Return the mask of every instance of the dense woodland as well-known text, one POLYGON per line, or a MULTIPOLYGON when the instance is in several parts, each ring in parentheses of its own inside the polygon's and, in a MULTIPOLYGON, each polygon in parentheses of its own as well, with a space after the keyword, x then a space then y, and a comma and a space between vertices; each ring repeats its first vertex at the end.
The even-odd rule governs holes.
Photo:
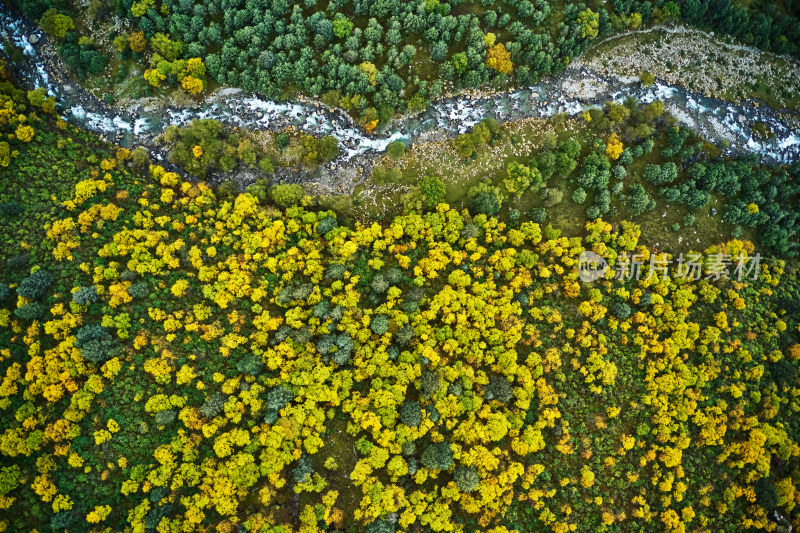
MULTIPOLYGON (((800 280, 791 255, 796 249, 798 167, 769 167, 750 157, 732 160, 706 154, 701 141, 648 110, 596 109, 589 135, 550 139, 544 149, 509 167, 500 182, 483 182, 470 190, 462 210, 443 203, 444 187, 437 176, 420 176, 406 213, 380 223, 352 224, 295 185, 260 183, 242 194, 213 188, 148 163, 148 153, 109 145, 59 119, 46 93, 18 89, 0 64, 0 400, 0 530, 6 531, 435 532, 633 531, 706 532, 772 531, 800 518, 800 280), (634 221, 604 222, 610 180, 624 183, 626 209, 643 212, 659 201, 704 204, 710 194, 728 195, 731 218, 754 229, 764 245, 734 238, 702 247, 706 269, 728 257, 731 275, 691 280, 646 268, 640 279, 612 279, 624 253, 664 259, 634 221), (592 221, 563 229, 506 211, 512 199, 555 187, 556 179, 592 221), (604 279, 581 283, 575 266, 584 249, 600 254, 613 266, 604 279), (625 170, 644 166, 634 185, 625 170), (751 269, 741 280, 732 267, 751 269)), ((270 154, 253 149, 245 132, 232 137, 209 122, 165 134, 174 162, 196 173, 226 171, 211 165, 266 165, 270 154), (207 151, 221 156, 202 163, 207 151)), ((503 135, 502 127, 487 120, 453 144, 467 160, 503 135)), ((395 144, 389 152, 400 158, 405 148, 395 144)))
POLYGON ((674 19, 737 37, 744 43, 781 53, 798 54, 800 38, 796 1, 741 3, 719 0, 708 2, 697 0, 617 0, 605 3, 554 2, 545 0, 470 0, 359 1, 213 0, 208 2, 139 0, 90 1, 88 7, 64 0, 13 0, 27 17, 39 21, 43 29, 59 42, 59 52, 80 78, 104 72, 121 84, 139 64, 146 70, 135 75, 147 81, 139 94, 151 94, 154 87, 179 86, 192 95, 203 91, 210 77, 218 83, 258 91, 272 98, 290 97, 299 91, 350 111, 369 131, 399 112, 418 111, 445 90, 532 83, 560 71, 600 37, 674 19))
MULTIPOLYGON (((473 212, 502 217, 509 222, 518 222, 523 215, 540 224, 550 221, 557 212, 567 210, 579 220, 592 221, 600 217, 618 222, 623 220, 646 221, 658 216, 658 211, 684 214, 682 220, 672 222, 672 229, 708 225, 710 221, 696 221, 714 198, 719 214, 705 214, 721 222, 719 230, 739 239, 745 232, 757 237, 759 244, 784 257, 796 257, 800 249, 800 164, 785 166, 763 164, 755 153, 732 157, 721 155, 718 149, 665 113, 662 101, 640 106, 633 98, 622 102, 607 102, 604 107, 587 110, 574 120, 573 130, 557 129, 541 135, 541 145, 529 154, 506 159, 503 169, 468 189, 451 184, 449 189, 464 191, 460 197, 452 194, 439 175, 411 176, 414 187, 399 204, 406 207, 431 208, 446 198, 457 200, 473 212)), ((491 119, 485 119, 467 133, 455 137, 450 144, 460 159, 460 170, 468 169, 480 152, 499 158, 501 143, 514 144, 517 137, 491 119)), ((407 179, 396 164, 404 149, 390 146, 383 164, 374 169, 372 179, 376 184, 403 183, 407 179)), ((555 118, 550 122, 563 123, 564 116, 555 118)))

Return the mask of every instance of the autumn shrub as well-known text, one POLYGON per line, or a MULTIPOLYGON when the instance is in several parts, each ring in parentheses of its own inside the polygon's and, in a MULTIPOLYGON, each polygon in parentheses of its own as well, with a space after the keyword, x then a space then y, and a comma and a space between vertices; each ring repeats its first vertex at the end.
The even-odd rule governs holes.
MULTIPOLYGON (((248 195, 224 202, 202 183, 164 185, 105 162, 115 151, 74 145, 82 174, 63 191, 49 176, 65 164, 47 166, 47 188, 36 193, 49 212, 27 228, 30 258, 65 280, 40 309, 47 320, 23 320, 12 288, 26 273, 2 269, 0 324, 0 411, 5 412, 0 438, 0 505, 10 505, 3 516, 12 531, 42 530, 71 512, 70 531, 185 529, 318 529, 363 531, 381 519, 400 530, 581 531, 770 529, 766 508, 791 518, 795 437, 799 292, 793 263, 763 257, 758 280, 687 281, 647 277, 647 260, 640 279, 580 282, 575 268, 581 253, 590 248, 610 259, 651 247, 635 224, 598 220, 573 229, 520 218, 513 224, 458 208, 400 215, 385 223, 344 225, 322 236, 318 227, 327 216, 316 208, 263 209, 248 195), (109 172, 108 188, 69 210, 45 199, 75 198, 75 184, 97 169, 109 172), (111 203, 124 211, 84 234, 76 227, 111 203), (96 304, 76 305, 86 287, 96 287, 96 304), (123 289, 132 283, 147 289, 131 302, 123 289), (19 476, 5 477, 6 464, 19 467, 19 476), (385 332, 372 326, 377 317, 386 317, 385 332), (777 495, 758 483, 766 474, 777 495)), ((758 249, 748 241, 715 242, 714 250, 730 256, 758 249)), ((768 204, 747 198, 747 217, 769 212, 768 204)), ((593 171, 583 174, 587 182, 606 179, 593 171)), ((742 178, 739 193, 758 188, 742 178)), ((574 190, 578 172, 562 185, 574 190)), ((776 196, 787 191, 776 176, 776 196)), ((28 161, 26 151, 11 165, 28 161)))

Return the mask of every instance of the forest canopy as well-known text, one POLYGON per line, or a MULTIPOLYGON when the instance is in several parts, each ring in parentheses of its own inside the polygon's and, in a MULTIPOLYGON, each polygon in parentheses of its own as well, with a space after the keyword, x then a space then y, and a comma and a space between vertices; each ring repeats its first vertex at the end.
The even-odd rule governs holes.
POLYGON ((451 1, 429 0, 365 2, 348 0, 289 2, 285 0, 213 0, 199 3, 191 0, 117 0, 107 5, 94 0, 87 11, 58 0, 13 0, 24 12, 60 43, 61 54, 81 78, 105 71, 113 55, 124 61, 117 69, 118 82, 126 77, 129 62, 144 64, 147 87, 178 86, 192 95, 204 91, 209 76, 218 83, 258 91, 271 98, 291 97, 299 91, 350 111, 365 127, 377 120, 387 122, 396 112, 417 111, 444 91, 506 84, 529 85, 560 71, 602 37, 673 19, 733 36, 746 44, 780 53, 799 54, 800 24, 790 3, 703 2, 696 0, 618 0, 598 7, 580 2, 557 3, 546 0, 451 1), (109 27, 109 41, 104 47, 91 28, 109 27), (114 20, 126 21, 121 28, 114 20))
MULTIPOLYGON (((757 278, 685 279, 646 268, 640 279, 615 279, 613 270, 625 253, 656 257, 636 224, 591 221, 574 236, 526 219, 511 222, 438 203, 379 224, 345 226, 336 212, 321 208, 298 186, 273 187, 267 195, 219 195, 202 182, 189 182, 160 166, 137 167, 129 152, 28 108, 33 137, 10 139, 14 156, 4 172, 0 301, 1 526, 8 531, 47 527, 58 530, 381 531, 590 531, 641 527, 667 531, 772 529, 776 511, 789 520, 797 519, 799 434, 800 287, 794 265, 766 253, 756 267, 757 278), (576 266, 585 249, 602 255, 613 269, 595 283, 581 283, 576 266)), ((719 256, 753 257, 757 250, 751 242, 734 239, 699 251, 708 265, 719 256)), ((600 148, 579 174, 589 188, 604 167, 600 148)), ((672 168, 663 164, 646 171, 654 181, 671 182, 672 168)), ((564 143, 553 149, 577 157, 576 146, 564 143)), ((6 96, 30 107, 23 90, 6 96)), ((439 194, 435 175, 425 189, 439 194)), ((691 171, 702 181, 709 169, 691 171)))

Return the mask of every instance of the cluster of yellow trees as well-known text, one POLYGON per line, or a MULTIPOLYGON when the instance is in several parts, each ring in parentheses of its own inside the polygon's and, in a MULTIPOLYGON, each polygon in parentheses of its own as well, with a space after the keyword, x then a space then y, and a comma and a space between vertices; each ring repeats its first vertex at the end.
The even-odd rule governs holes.
MULTIPOLYGON (((442 203, 433 212, 401 216, 386 224, 344 228, 328 220, 336 214, 293 207, 281 213, 266 209, 249 193, 223 203, 206 185, 182 182, 177 175, 152 166, 149 179, 134 179, 113 159, 105 159, 93 178, 78 183, 71 198, 59 199, 69 213, 48 226, 53 263, 34 267, 62 273, 41 319, 22 319, 13 312, 31 302, 20 296, 0 314, 3 423, 0 448, 5 466, 0 477, 0 505, 8 516, 24 513, 30 490, 44 507, 36 520, 82 530, 235 531, 314 532, 355 525, 368 531, 462 531, 470 520, 485 532, 509 532, 520 524, 559 532, 601 530, 728 531, 723 527, 770 529, 762 493, 775 494, 773 505, 796 517, 798 437, 788 421, 800 410, 798 378, 770 379, 771 368, 796 368, 800 346, 782 344, 782 336, 797 335, 798 321, 771 298, 779 283, 798 283, 780 260, 764 261, 757 281, 694 282, 657 276, 621 283, 612 271, 591 286, 578 281, 577 260, 589 248, 613 263, 620 252, 650 253, 633 223, 616 228, 600 220, 587 224, 585 237, 566 237, 529 221, 512 228, 494 218, 459 212, 442 203)), ((750 242, 733 241, 711 251, 753 252, 750 242)), ((11 517, 0 524, 13 530, 11 517)))
POLYGON ((34 137, 35 131, 33 124, 39 121, 38 112, 45 114, 54 114, 55 99, 46 95, 45 88, 27 92, 16 88, 9 82, 3 80, 10 77, 10 70, 7 62, 0 57, 0 168, 8 167, 13 159, 19 154, 18 146, 29 143, 34 137))

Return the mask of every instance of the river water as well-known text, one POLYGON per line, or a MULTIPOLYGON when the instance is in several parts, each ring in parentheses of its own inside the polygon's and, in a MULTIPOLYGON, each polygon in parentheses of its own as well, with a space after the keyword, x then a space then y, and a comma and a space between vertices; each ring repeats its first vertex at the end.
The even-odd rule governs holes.
MULTIPOLYGON (((369 136, 342 110, 330 110, 320 104, 304 102, 276 102, 236 89, 220 89, 206 96, 203 103, 192 107, 165 107, 148 108, 142 105, 126 109, 106 105, 68 79, 66 68, 54 54, 44 52, 52 49, 45 35, 34 25, 0 3, 0 41, 10 38, 25 54, 26 64, 21 73, 25 84, 30 88, 44 86, 56 99, 65 120, 110 138, 124 146, 143 145, 154 148, 153 140, 170 124, 182 125, 199 118, 212 118, 231 126, 256 130, 280 130, 290 125, 312 135, 332 135, 339 139, 342 152, 337 164, 354 163, 359 155, 382 152, 391 141, 402 140, 411 143, 432 138, 450 137, 466 131, 483 118, 492 117, 503 122, 535 117, 545 118, 558 113, 573 114, 611 99, 621 100, 631 95, 643 104, 661 99, 670 113, 709 140, 727 148, 728 153, 748 151, 760 153, 765 160, 777 163, 787 163, 800 159, 800 135, 784 122, 781 115, 765 105, 756 106, 750 101, 740 105, 688 92, 684 88, 658 83, 644 89, 637 81, 602 77, 583 67, 570 67, 558 76, 535 86, 476 98, 460 96, 441 99, 430 105, 420 114, 395 120, 380 132, 369 136), (764 122, 775 136, 770 139, 758 140, 751 131, 755 122, 764 122)), ((164 159, 163 150, 154 149, 156 159, 164 159)))

